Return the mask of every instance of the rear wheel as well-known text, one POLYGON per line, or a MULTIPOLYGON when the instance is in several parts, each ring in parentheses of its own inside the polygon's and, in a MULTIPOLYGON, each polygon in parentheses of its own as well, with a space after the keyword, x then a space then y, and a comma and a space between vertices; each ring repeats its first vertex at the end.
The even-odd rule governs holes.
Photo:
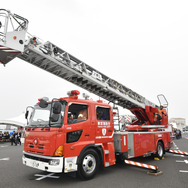
POLYGON ((92 149, 87 150, 84 154, 83 154, 81 158, 80 163, 78 166, 78 174, 81 178, 86 180, 91 179, 96 175, 99 165, 99 157, 96 151, 92 149))
POLYGON ((158 157, 159 159, 163 159, 162 158, 164 155, 164 148, 162 143, 160 142, 158 142, 157 146, 157 150, 156 157, 158 157))

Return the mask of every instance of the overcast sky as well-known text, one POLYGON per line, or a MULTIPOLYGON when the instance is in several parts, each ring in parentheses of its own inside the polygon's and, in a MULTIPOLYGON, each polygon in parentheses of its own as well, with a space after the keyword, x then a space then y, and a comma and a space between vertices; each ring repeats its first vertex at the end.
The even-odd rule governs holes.
MULTIPOLYGON (((114 79, 135 91, 158 105, 157 95, 163 93, 169 101, 169 117, 179 117, 188 119, 188 23, 188 1, 168 1, 162 0, 155 1, 133 0, 131 1, 121 0, 39 0, 26 1, 24 0, 8 0, 6 1, 1 1, 1 8, 8 9, 15 13, 28 19, 29 21, 29 27, 28 31, 46 41, 50 41, 76 57, 110 77, 114 79)), ((0 65, 0 119, 8 119, 20 115, 28 105, 34 105, 39 97, 48 96, 50 99, 56 97, 65 97, 68 90, 78 89, 82 92, 85 91, 66 81, 16 58, 4 67, 0 65)), ((99 98, 95 96, 91 95, 94 100, 99 98)), ((127 114, 127 111, 121 113, 127 114)))

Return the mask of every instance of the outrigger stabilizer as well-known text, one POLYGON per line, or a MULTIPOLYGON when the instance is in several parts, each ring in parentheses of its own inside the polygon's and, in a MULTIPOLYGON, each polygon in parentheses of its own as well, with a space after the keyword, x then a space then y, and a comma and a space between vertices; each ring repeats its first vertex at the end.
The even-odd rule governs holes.
POLYGON ((146 163, 141 163, 133 161, 128 160, 124 160, 125 163, 131 165, 141 168, 149 169, 151 171, 147 172, 148 175, 152 175, 157 176, 163 174, 163 172, 162 171, 158 171, 158 166, 145 164, 146 163))
POLYGON ((169 150, 168 153, 173 153, 174 154, 181 155, 188 156, 188 152, 184 152, 179 150, 169 150))

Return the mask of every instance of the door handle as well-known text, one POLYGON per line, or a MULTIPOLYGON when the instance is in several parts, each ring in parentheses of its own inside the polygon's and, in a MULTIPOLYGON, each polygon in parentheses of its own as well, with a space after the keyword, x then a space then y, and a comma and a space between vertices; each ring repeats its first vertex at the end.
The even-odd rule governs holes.
POLYGON ((85 136, 91 136, 89 134, 85 134, 85 136))

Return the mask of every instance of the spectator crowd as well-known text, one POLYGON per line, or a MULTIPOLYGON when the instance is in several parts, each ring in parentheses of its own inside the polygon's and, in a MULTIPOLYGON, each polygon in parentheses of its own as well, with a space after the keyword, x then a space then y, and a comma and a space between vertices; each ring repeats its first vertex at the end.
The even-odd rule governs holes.
POLYGON ((11 145, 13 145, 17 146, 17 144, 21 145, 21 137, 24 137, 24 133, 23 128, 21 128, 16 131, 12 131, 9 133, 8 131, 3 133, 1 131, 0 134, 0 142, 11 142, 11 145))

